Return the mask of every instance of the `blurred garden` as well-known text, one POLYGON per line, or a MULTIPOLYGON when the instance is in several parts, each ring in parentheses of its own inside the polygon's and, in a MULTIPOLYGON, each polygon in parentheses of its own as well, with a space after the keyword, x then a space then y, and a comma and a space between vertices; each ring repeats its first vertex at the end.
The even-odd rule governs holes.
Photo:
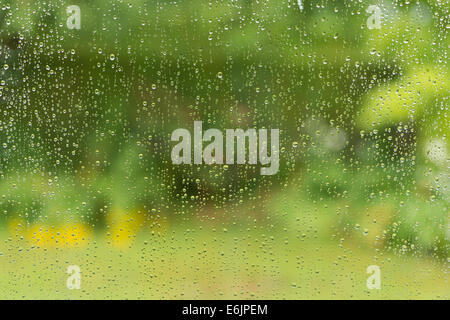
POLYGON ((296 1, 152 1, 143 0, 93 1, 48 1, 10 0, 0 4, 0 278, 0 298, 202 298, 206 299, 367 298, 448 298, 449 227, 449 116, 450 68, 448 62, 450 21, 449 2, 436 0, 332 1, 303 1, 301 9, 296 1), (192 129, 193 121, 203 121, 204 128, 280 128, 280 171, 274 176, 261 176, 257 165, 173 165, 170 156, 172 148, 171 133, 178 128, 192 129), (73 263, 82 268, 82 290, 69 291, 65 286, 66 268, 73 263), (371 291, 366 288, 366 267, 380 264, 383 277, 381 290, 371 291), (81 11, 80 29, 68 29, 66 7, 77 4, 81 11), (381 28, 370 28, 369 4, 381 7, 381 28))

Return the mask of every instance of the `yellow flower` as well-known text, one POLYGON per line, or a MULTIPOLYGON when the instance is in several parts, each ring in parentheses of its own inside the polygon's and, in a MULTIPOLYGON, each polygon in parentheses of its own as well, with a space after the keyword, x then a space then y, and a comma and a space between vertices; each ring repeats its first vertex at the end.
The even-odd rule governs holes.
POLYGON ((48 248, 48 247, 63 248, 83 247, 87 245, 91 236, 91 230, 86 226, 80 223, 71 223, 59 227, 36 224, 27 229, 26 237, 29 241, 38 246, 48 248))
POLYGON ((108 224, 111 230, 108 236, 112 245, 119 248, 123 248, 130 245, 137 234, 141 230, 145 220, 145 215, 143 210, 137 209, 129 213, 125 211, 118 208, 114 208, 109 214, 107 218, 108 224))

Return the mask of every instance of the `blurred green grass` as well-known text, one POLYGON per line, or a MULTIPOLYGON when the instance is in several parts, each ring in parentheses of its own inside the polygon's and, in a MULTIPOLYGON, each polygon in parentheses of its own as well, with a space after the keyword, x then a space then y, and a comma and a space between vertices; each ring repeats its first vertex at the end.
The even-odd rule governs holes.
POLYGON ((2 233, 0 264, 2 275, 0 283, 0 299, 7 299, 222 299, 429 299, 448 299, 448 271, 446 266, 429 259, 378 252, 374 254, 353 243, 339 247, 334 243, 311 239, 302 242, 294 235, 281 234, 272 238, 269 233, 256 230, 238 232, 230 231, 225 235, 220 231, 214 232, 197 229, 174 231, 163 237, 139 236, 130 248, 122 250, 110 247, 100 238, 86 249, 48 249, 28 248, 25 243, 4 241, 6 234, 2 233), (80 266, 82 274, 81 290, 68 290, 66 286, 66 268, 74 264, 80 266), (373 264, 379 265, 381 269, 381 290, 367 290, 366 285, 366 267, 373 264))
MULTIPOLYGON (((0 284, 0 298, 35 299, 203 299, 448 299, 449 278, 448 263, 418 250, 404 250, 382 245, 387 240, 380 229, 371 229, 364 235, 364 223, 356 230, 354 224, 342 226, 348 222, 340 217, 345 214, 345 202, 326 201, 319 204, 297 195, 296 188, 288 187, 276 193, 262 206, 259 200, 241 207, 239 217, 246 217, 238 222, 232 211, 207 207, 192 215, 155 229, 143 228, 141 232, 129 233, 120 246, 108 234, 112 229, 100 230, 88 237, 88 244, 81 243, 79 247, 49 246, 32 243, 18 233, 0 231, 0 266, 2 273, 0 284), (79 265, 82 273, 81 290, 68 290, 66 286, 66 270, 69 265, 79 265), (381 269, 381 290, 368 290, 366 286, 366 267, 377 264, 381 269), (380 231, 380 239, 376 240, 374 234, 380 231)), ((382 221, 380 212, 376 211, 380 225, 389 225, 389 221, 382 221)), ((375 206, 377 211, 387 208, 375 206)))

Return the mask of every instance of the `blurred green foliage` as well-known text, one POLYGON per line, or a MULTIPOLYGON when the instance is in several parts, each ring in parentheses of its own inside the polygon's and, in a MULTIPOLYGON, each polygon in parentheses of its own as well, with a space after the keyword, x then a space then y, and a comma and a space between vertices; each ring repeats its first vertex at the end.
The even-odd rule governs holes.
MULTIPOLYGON (((448 249, 448 156, 450 71, 448 61, 449 3, 440 1, 381 1, 386 18, 380 30, 369 30, 366 26, 368 1, 306 1, 301 13, 295 2, 225 1, 45 1, 12 0, 2 6, 0 17, 1 58, 0 115, 0 143, 2 150, 0 161, 0 205, 3 221, 18 215, 30 222, 79 219, 98 227, 105 224, 105 215, 114 207, 120 207, 125 212, 143 207, 149 213, 165 213, 175 220, 193 209, 213 205, 218 208, 260 199, 278 189, 294 186, 293 196, 317 205, 328 201, 336 213, 341 204, 353 213, 335 217, 342 233, 351 233, 369 209, 381 203, 394 208, 379 214, 387 215, 384 234, 386 247, 427 252, 446 257, 448 249), (170 159, 170 133, 177 128, 192 128, 193 120, 203 120, 205 128, 281 128, 281 165, 279 175, 263 178, 255 167, 248 166, 172 166, 170 159), (79 5, 82 12, 81 30, 67 30, 65 7, 71 4, 79 5), (433 146, 443 141, 438 151, 433 146)), ((291 213, 298 216, 300 208, 291 213)))

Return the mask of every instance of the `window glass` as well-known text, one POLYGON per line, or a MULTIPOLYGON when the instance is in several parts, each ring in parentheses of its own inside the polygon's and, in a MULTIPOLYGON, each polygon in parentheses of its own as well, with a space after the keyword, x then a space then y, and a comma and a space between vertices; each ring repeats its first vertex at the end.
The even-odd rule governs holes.
POLYGON ((0 5, 0 299, 236 299, 448 299, 449 223, 449 98, 450 86, 449 49, 449 2, 436 0, 316 1, 302 0, 268 1, 219 0, 207 1, 122 0, 118 1, 55 0, 41 1, 7 0, 0 5))

